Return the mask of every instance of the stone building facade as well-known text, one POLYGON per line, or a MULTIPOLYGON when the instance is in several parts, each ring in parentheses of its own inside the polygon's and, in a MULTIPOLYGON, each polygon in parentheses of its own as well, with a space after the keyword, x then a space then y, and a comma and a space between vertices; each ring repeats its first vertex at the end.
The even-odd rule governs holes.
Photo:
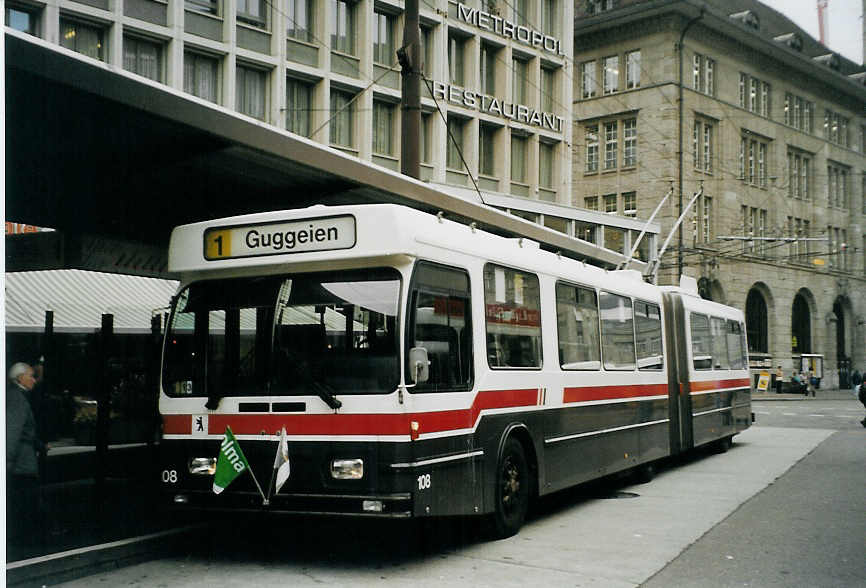
POLYGON ((573 205, 604 211, 636 210, 638 217, 647 218, 671 187, 674 191, 659 213, 662 240, 682 210, 698 194, 683 223, 682 242, 675 236, 661 261, 659 283, 672 283, 679 271, 698 279, 703 296, 741 308, 746 314, 752 368, 783 367, 786 377, 800 367, 804 353, 824 356, 823 386, 846 385, 849 369, 866 369, 866 73, 864 67, 833 53, 779 13, 753 0, 603 0, 576 2, 575 33, 573 205))

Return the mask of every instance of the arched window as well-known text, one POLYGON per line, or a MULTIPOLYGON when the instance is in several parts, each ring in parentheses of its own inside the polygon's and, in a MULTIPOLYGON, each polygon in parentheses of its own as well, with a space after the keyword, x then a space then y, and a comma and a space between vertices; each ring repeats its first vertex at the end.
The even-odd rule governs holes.
POLYGON ((767 307, 766 302, 762 294, 757 289, 753 288, 748 293, 746 304, 746 323, 749 351, 753 352, 768 353, 767 307))
POLYGON ((795 297, 792 307, 791 330, 792 328, 792 353, 811 353, 811 314, 807 300, 803 295, 798 293, 795 297))

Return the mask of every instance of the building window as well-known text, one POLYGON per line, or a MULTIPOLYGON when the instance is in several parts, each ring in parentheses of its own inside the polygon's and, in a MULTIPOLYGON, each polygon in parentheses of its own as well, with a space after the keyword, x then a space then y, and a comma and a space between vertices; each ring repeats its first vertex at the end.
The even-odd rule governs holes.
POLYGON ((449 36, 448 41, 449 75, 451 84, 463 86, 464 82, 464 40, 455 36, 449 36))
POLYGON ((613 9, 614 5, 614 0, 587 0, 588 4, 587 11, 590 15, 599 14, 604 11, 613 9))
POLYGON ((512 134, 511 139, 511 179, 513 182, 526 183, 526 166, 527 144, 527 139, 522 136, 512 134))
POLYGON ((61 19, 60 24, 60 45, 65 48, 69 49, 89 57, 105 61, 104 44, 104 30, 99 27, 88 25, 78 22, 69 20, 61 19))
POLYGON ((763 139, 747 133, 749 136, 741 137, 740 148, 740 177, 749 184, 765 188, 767 185, 768 143, 763 139), (743 168, 743 161, 744 157, 748 166, 743 168))
POLYGON ((123 60, 123 69, 155 81, 161 81, 161 54, 162 48, 160 44, 153 42, 131 37, 124 37, 123 60))
POLYGON ((37 13, 35 9, 19 7, 11 7, 7 5, 5 8, 5 25, 15 30, 36 36, 37 34, 37 13))
POLYGON ((623 156, 623 167, 629 167, 637 165, 637 118, 623 120, 623 137, 624 141, 623 156))
POLYGON ((238 65, 236 72, 236 111, 261 120, 265 120, 266 100, 266 73, 261 70, 238 65))
POLYGON ((429 77, 433 70, 433 42, 432 38, 433 32, 430 27, 422 26, 420 28, 420 55, 423 61, 421 65, 422 73, 426 74, 429 77))
POLYGON ((541 69, 541 76, 540 103, 542 111, 547 112, 553 112, 558 101, 556 95, 556 70, 543 67, 541 69))
POLYGON ((527 100, 527 74, 528 64, 525 60, 514 58, 512 61, 513 68, 512 89, 512 99, 515 104, 526 104, 527 100))
POLYGON ((592 196, 590 197, 584 197, 584 207, 589 210, 598 211, 598 196, 592 196))
POLYGON ((604 122, 605 145, 604 158, 604 169, 608 170, 617 168, 618 151, 618 142, 617 121, 604 122))
POLYGON ((185 9, 190 11, 216 15, 218 12, 218 0, 185 0, 184 5, 185 9))
POLYGON ((350 93, 337 90, 331 90, 330 101, 331 118, 330 125, 330 143, 339 146, 350 148, 355 148, 355 131, 354 127, 355 121, 355 106, 353 100, 354 96, 350 93))
POLYGON ((769 118, 771 106, 771 88, 770 84, 741 72, 739 78, 739 106, 752 112, 769 118))
POLYGON ((632 51, 626 54, 626 89, 634 89, 640 87, 641 69, 641 53, 638 49, 637 51, 632 51))
POLYGON ((629 217, 637 217, 636 192, 627 192, 622 194, 623 202, 623 215, 629 217))
POLYGON ((313 0, 287 0, 287 33, 288 37, 296 40, 307 42, 313 42, 314 39, 313 34, 314 27, 313 18, 314 13, 313 0))
POLYGON ((832 207, 845 209, 849 209, 848 187, 849 169, 838 164, 832 163, 827 165, 828 184, 828 205, 832 207))
POLYGON ((266 26, 265 0, 237 0, 237 17, 239 21, 247 23, 262 28, 266 26))
POLYGON ((422 114, 421 127, 421 162, 428 164, 432 162, 432 133, 431 128, 433 117, 429 114, 422 114))
POLYGON ((699 54, 693 54, 693 72, 692 76, 693 80, 692 88, 696 91, 700 92, 702 87, 701 82, 702 77, 701 74, 702 56, 699 54))
POLYGON ((394 17, 391 15, 374 12, 373 17, 373 62, 381 64, 390 67, 395 60, 394 41, 394 17))
POLYGON ((447 120, 448 140, 448 144, 446 162, 446 167, 455 170, 463 170, 462 154, 465 124, 464 119, 450 115, 447 120))
POLYGON ((492 177, 496 177, 495 152, 495 143, 496 127, 481 123, 479 126, 479 174, 492 177))
POLYGON ((715 89, 715 60, 700 54, 693 54, 693 60, 692 87, 695 91, 710 95, 714 95, 715 89))
POLYGON ((584 99, 595 97, 597 92, 596 77, 596 62, 594 60, 581 63, 581 94, 584 99))
POLYGON ((794 198, 806 200, 810 199, 811 158, 807 154, 797 151, 789 149, 788 154, 788 168, 789 172, 788 191, 788 196, 794 198))
POLYGON ((516 25, 525 26, 529 24, 528 16, 530 8, 529 9, 530 0, 512 0, 512 20, 516 25))
POLYGON ((617 196, 618 195, 614 194, 603 195, 604 212, 610 214, 615 214, 617 211, 617 196))
POLYGON ((355 3, 342 0, 331 0, 331 50, 336 51, 350 55, 355 55, 355 3))
POLYGON ((618 91, 619 73, 619 57, 615 55, 606 57, 602 60, 603 68, 603 94, 606 95, 612 94, 618 91))
POLYGON ((216 103, 218 102, 218 59, 192 52, 184 52, 184 91, 203 99, 216 103))
POLYGON ((559 29, 558 24, 559 16, 557 0, 542 0, 541 25, 541 29, 544 34, 550 36, 558 36, 559 29))
POLYGON ((373 132, 372 151, 377 154, 390 156, 394 156, 394 146, 393 142, 394 126, 394 106, 390 103, 374 100, 373 103, 373 132))
POLYGON ((554 144, 541 141, 539 144, 539 175, 538 182, 539 186, 550 189, 554 189, 554 166, 556 145, 554 144))
POLYGON ((771 110, 771 93, 770 84, 766 82, 761 82, 761 89, 760 114, 765 117, 769 118, 771 110))
POLYGON ((292 78, 288 78, 286 82, 286 130, 302 136, 309 137, 311 116, 312 98, 312 92, 313 88, 311 84, 292 78))
POLYGON ((598 125, 587 126, 585 132, 586 154, 586 167, 585 171, 589 173, 598 171, 599 157, 599 146, 598 125))
POLYGON ((480 74, 482 91, 491 96, 496 94, 496 58, 497 48, 487 44, 481 44, 481 67, 480 74))
POLYGON ((713 125, 709 122, 700 120, 696 120, 694 124, 693 142, 694 160, 694 168, 705 173, 712 173, 713 169, 712 161, 713 159, 713 125))
POLYGON ((715 61, 707 56, 704 62, 705 63, 704 72, 704 93, 713 97, 715 90, 715 61))

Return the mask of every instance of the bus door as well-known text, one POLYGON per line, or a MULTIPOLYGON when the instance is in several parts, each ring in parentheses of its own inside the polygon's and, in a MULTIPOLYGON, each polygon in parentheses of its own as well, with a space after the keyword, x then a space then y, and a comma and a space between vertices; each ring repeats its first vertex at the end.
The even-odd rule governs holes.
POLYGON ((686 314, 681 297, 674 293, 663 293, 663 300, 665 307, 665 328, 667 348, 669 350, 668 375, 670 419, 670 445, 672 456, 683 452, 693 447, 692 412, 689 378, 689 353, 686 336, 686 314))
MULTIPOLYGON (((427 379, 410 389, 414 406, 423 407, 417 420, 422 436, 434 414, 444 414, 450 409, 459 409, 473 387, 473 361, 472 312, 469 275, 465 270, 419 260, 414 270, 408 301, 406 346, 406 379, 411 381, 412 366, 408 365, 409 349, 424 348, 428 362, 427 379)), ((417 482, 416 514, 445 515, 471 514, 480 502, 483 467, 482 452, 477 451, 473 434, 445 435, 415 440, 412 444, 412 461, 421 465, 412 474, 417 482)), ((473 423, 465 422, 466 429, 473 423)))

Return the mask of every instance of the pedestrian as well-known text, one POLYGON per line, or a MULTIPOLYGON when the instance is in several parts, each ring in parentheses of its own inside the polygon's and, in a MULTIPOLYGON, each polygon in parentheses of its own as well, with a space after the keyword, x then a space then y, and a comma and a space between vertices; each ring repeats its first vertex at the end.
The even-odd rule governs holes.
POLYGON ((852 389, 854 393, 855 397, 858 397, 859 389, 860 384, 863 382, 863 378, 859 370, 855 368, 853 373, 851 377, 852 389))
POLYGON ((44 446, 38 437, 36 424, 31 407, 29 396, 36 383, 35 371, 28 363, 18 362, 9 368, 5 403, 6 417, 7 532, 12 539, 31 544, 40 542, 44 525, 42 524, 38 461, 40 452, 44 451, 44 446))
POLYGON ((816 396, 816 390, 818 383, 817 377, 815 376, 814 372, 811 368, 809 371, 808 387, 808 391, 811 391, 812 398, 816 396))
POLYGON ((782 393, 784 375, 783 374, 782 366, 780 364, 777 368, 775 375, 775 387, 777 395, 782 393))
MULTIPOLYGON (((866 409, 866 382, 861 382, 859 387, 858 398, 866 409)), ((866 417, 860 422, 866 428, 866 417)))

